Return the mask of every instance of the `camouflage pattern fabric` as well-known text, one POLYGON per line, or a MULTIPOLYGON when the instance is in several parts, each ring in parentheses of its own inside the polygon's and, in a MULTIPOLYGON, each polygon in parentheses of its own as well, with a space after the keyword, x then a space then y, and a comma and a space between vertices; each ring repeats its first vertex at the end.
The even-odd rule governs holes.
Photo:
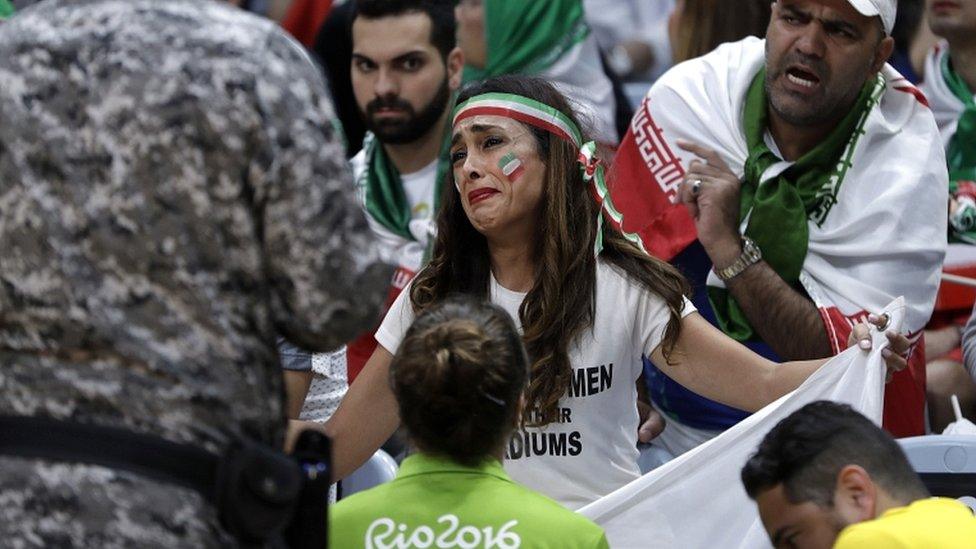
MULTIPOLYGON (((283 387, 275 343, 276 333, 307 350, 332 350, 374 324, 393 268, 381 262, 357 199, 323 80, 303 51, 273 24, 216 2, 189 0, 51 0, 24 9, 0 28, 0 414, 45 416, 128 428, 220 452, 231 436, 242 434, 279 446, 284 432, 283 387)), ((196 493, 104 467, 0 457, 0 545, 7 547, 225 546, 233 542, 216 526, 215 513, 196 493)))

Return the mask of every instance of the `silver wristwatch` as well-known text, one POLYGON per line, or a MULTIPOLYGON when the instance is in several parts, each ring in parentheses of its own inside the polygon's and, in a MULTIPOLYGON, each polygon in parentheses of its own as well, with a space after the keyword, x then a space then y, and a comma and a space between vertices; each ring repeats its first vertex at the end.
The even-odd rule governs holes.
POLYGON ((742 236, 742 251, 738 258, 730 265, 720 270, 715 271, 716 276, 723 281, 728 281, 741 273, 747 268, 762 259, 761 249, 757 246, 753 240, 746 236, 742 236))

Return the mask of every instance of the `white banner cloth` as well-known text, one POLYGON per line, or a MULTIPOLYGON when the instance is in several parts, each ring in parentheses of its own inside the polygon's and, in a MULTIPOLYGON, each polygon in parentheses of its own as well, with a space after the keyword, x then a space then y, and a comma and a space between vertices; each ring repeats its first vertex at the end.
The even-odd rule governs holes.
MULTIPOLYGON (((771 545, 759 519, 756 506, 747 496, 740 480, 740 471, 768 431, 778 422, 804 405, 817 400, 830 400, 847 403, 879 425, 882 413, 885 367, 881 352, 888 343, 883 333, 872 329, 873 346, 869 353, 854 346, 833 358, 814 373, 797 389, 767 406, 721 435, 579 510, 583 514, 604 528, 611 546, 616 549, 639 548, 767 548, 771 545)), ((899 297, 885 308, 891 320, 888 328, 901 331, 905 313, 904 299, 899 297)))

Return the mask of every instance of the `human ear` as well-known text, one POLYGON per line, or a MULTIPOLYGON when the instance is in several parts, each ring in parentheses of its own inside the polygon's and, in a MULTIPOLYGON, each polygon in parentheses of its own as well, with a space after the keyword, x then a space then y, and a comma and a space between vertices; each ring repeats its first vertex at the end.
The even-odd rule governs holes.
POLYGON ((890 57, 894 49, 894 38, 887 36, 881 40, 881 41, 876 48, 874 57, 871 68, 871 74, 873 75, 880 71, 884 65, 884 64, 890 57))
POLYGON ((447 56, 446 63, 449 81, 448 80, 449 88, 453 91, 457 90, 461 84, 463 69, 465 61, 463 52, 460 47, 454 47, 447 56))
POLYGON ((846 465, 838 473, 834 496, 834 505, 838 512, 850 523, 862 522, 876 518, 877 498, 877 489, 870 476, 863 468, 857 465, 846 465))

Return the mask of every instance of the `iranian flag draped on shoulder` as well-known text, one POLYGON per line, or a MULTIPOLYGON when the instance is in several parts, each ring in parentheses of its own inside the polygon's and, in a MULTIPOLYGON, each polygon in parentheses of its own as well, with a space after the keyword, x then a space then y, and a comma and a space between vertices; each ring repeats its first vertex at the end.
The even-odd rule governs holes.
MULTIPOLYGON (((899 296, 906 297, 905 332, 918 339, 932 312, 946 246, 947 173, 938 129, 922 94, 888 65, 866 85, 852 113, 827 140, 835 144, 810 151, 821 154, 812 168, 806 156, 795 163, 782 160, 763 145, 764 135, 765 102, 761 76, 765 63, 764 40, 749 38, 676 66, 655 83, 637 110, 610 171, 608 217, 626 233, 639 239, 649 253, 672 262, 696 242, 695 225, 683 205, 671 204, 693 155, 676 147, 677 139, 685 139, 716 151, 741 180, 750 169, 758 185, 744 186, 741 231, 756 241, 771 267, 817 305, 835 354, 845 348, 852 326, 899 296), (771 191, 778 185, 793 186, 803 203, 791 205, 798 216, 806 215, 806 223, 782 214, 790 208, 768 209, 785 194, 771 191)), ((925 385, 923 344, 914 345, 907 370, 898 373, 886 389, 885 426, 899 437, 922 433, 925 385)), ((720 281, 710 270, 695 300, 696 306, 729 335, 745 343, 759 339, 720 281)))

